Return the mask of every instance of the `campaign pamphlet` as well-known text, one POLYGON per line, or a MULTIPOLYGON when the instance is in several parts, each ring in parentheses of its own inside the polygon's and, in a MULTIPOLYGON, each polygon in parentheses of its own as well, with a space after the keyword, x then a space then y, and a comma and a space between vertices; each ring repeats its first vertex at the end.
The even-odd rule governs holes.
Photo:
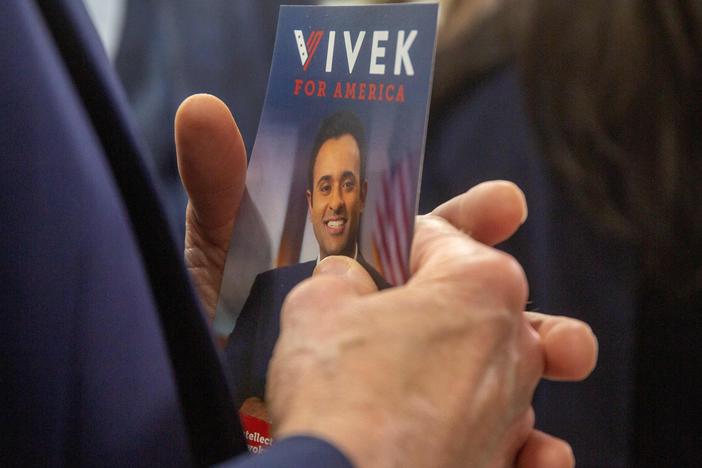
POLYGON ((286 295, 296 284, 311 276, 318 261, 329 255, 346 255, 354 258, 364 267, 379 288, 401 285, 409 279, 409 257, 425 141, 436 37, 438 4, 432 3, 350 6, 284 6, 280 9, 276 40, 265 103, 247 174, 246 192, 238 213, 222 283, 215 327, 218 334, 227 334, 234 329, 226 352, 236 387, 236 396, 250 451, 259 452, 272 443, 264 403, 265 374, 278 332, 280 308, 286 295))

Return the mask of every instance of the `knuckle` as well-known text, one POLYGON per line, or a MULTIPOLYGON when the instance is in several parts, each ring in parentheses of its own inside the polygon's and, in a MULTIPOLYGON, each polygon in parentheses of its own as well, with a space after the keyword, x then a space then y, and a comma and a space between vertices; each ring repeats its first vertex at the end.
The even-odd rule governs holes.
POLYGON ((529 434, 533 429, 535 425, 536 418, 535 417, 535 412, 532 405, 530 405, 517 416, 513 426, 513 429, 520 440, 523 440, 527 438, 529 434))
MULTIPOLYGON (((485 326, 486 331, 491 336, 504 352, 509 354, 514 345, 515 331, 518 325, 515 314, 503 307, 493 308, 491 306, 485 326)), ((509 356, 510 361, 514 361, 514 355, 509 356)))
POLYGON ((492 248, 481 246, 480 250, 472 252, 464 258, 454 262, 451 269, 446 276, 454 279, 453 283, 456 283, 458 294, 463 296, 466 301, 474 302, 477 297, 482 297, 482 300, 492 305, 495 309, 508 311, 508 317, 504 317, 507 322, 516 313, 522 313, 528 297, 528 285, 525 273, 516 259, 510 255, 492 248))
POLYGON ((498 299, 512 311, 521 312, 523 309, 528 297, 528 285, 525 273, 518 261, 513 256, 491 248, 491 254, 486 256, 483 267, 484 271, 484 287, 494 292, 498 299))
POLYGON ((534 428, 536 420, 535 411, 533 407, 534 406, 529 406, 529 407, 524 416, 524 425, 530 430, 534 428))

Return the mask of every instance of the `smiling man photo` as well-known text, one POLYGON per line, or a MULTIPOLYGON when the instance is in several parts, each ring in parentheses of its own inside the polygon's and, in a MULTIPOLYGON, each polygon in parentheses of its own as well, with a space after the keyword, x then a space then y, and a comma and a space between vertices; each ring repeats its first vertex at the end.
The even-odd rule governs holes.
POLYGON ((315 139, 309 167, 307 197, 310 219, 319 248, 318 261, 330 255, 343 255, 356 259, 369 273, 380 290, 388 287, 388 283, 363 257, 358 245, 360 230, 361 218, 365 205, 368 184, 365 175, 366 148, 365 133, 360 119, 350 111, 340 111, 326 118, 322 123, 315 139))
POLYGON ((323 126, 316 143, 310 166, 310 175, 308 182, 307 198, 310 216, 315 236, 319 244, 319 255, 320 259, 330 255, 343 255, 351 257, 357 257, 357 240, 361 214, 364 207, 367 190, 367 183, 364 179, 361 169, 361 156, 357 133, 360 129, 353 128, 348 132, 349 125, 341 125, 345 123, 354 124, 356 123, 344 114, 336 114, 325 122, 328 126, 323 126))

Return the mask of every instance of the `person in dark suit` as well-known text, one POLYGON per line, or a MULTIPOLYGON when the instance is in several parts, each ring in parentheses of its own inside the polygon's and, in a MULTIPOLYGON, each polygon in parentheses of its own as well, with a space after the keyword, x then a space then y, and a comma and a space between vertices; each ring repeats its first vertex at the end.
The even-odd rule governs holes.
MULTIPOLYGON (((171 235, 122 92, 108 64, 82 5, 74 0, 6 1, 0 18, 0 75, 3 124, 0 134, 0 209, 4 222, 0 243, 1 356, 0 425, 7 431, 0 441, 0 466, 205 466, 226 461, 241 466, 312 466, 341 467, 395 460, 404 467, 412 455, 454 464, 460 460, 515 459, 518 448, 521 466, 539 466, 534 447, 548 447, 529 424, 529 397, 541 375, 575 379, 593 365, 592 356, 581 363, 563 361, 543 327, 563 320, 540 321, 521 314, 525 285, 516 263, 488 247, 516 230, 527 209, 516 187, 499 184, 473 191, 436 211, 417 231, 415 274, 422 286, 407 287, 393 295, 361 295, 358 281, 342 281, 329 273, 309 281, 289 310, 284 322, 272 376, 287 385, 271 389, 281 438, 263 457, 230 460, 245 448, 230 395, 229 385, 200 308, 221 271, 212 245, 230 235, 236 204, 242 195, 246 152, 229 112, 202 95, 184 104, 175 121, 181 175, 189 194, 186 262, 199 293, 199 301, 171 235), (476 384, 447 401, 436 401, 440 416, 457 415, 455 426, 443 417, 407 419, 404 406, 395 407, 385 427, 415 450, 389 450, 376 443, 377 432, 360 438, 357 429, 373 419, 374 413, 359 413, 350 406, 347 396, 378 398, 364 376, 383 357, 395 359, 377 375, 385 396, 401 405, 406 401, 395 390, 402 381, 419 390, 436 391, 432 376, 476 384), (312 326, 322 321, 346 321, 345 332, 378 334, 354 351, 354 355, 323 370, 316 359, 333 357, 324 349, 338 349, 331 341, 300 361, 295 344, 343 337, 329 329, 312 326), (387 322, 383 327, 330 312, 315 294, 331 285, 350 302, 345 316, 368 313, 387 322), (454 367, 426 366, 430 374, 413 372, 414 358, 430 360, 447 355, 439 336, 454 339, 447 363, 454 367), (432 267, 432 259, 446 255, 445 239, 468 254, 450 261, 455 276, 432 267), (327 376, 357 376, 350 381, 327 380, 349 391, 318 394, 317 370, 327 376), (303 413, 311 411, 310 404, 285 405, 297 398, 296 391, 331 409, 313 422, 303 413), (474 443, 457 447, 424 426, 437 423, 449 433, 474 443), (456 358, 469 349, 483 358, 465 363, 456 358), (490 389, 506 381, 487 401, 477 389, 490 389), (467 419, 457 410, 478 407, 480 412, 467 419), (388 333, 398 326, 416 328, 415 333, 388 333), (507 275, 485 275, 486 263, 507 275), (476 286, 470 298, 462 294, 467 281, 476 286), (471 321, 471 327, 454 328, 457 318, 471 321), (496 313, 484 303, 503 305, 503 313, 496 313), (431 330, 423 306, 432 306, 431 330), (397 309, 414 320, 397 321, 397 309), (385 356, 376 343, 397 351, 385 356), (430 438, 436 451, 420 447, 430 438), (302 374, 293 371, 301 365, 311 366, 302 374), (458 229, 472 230, 474 241, 458 229), (501 209, 498 218, 483 216, 501 209), (504 380, 490 380, 497 370, 504 380), (492 430, 480 430, 488 419, 492 430)), ((592 342, 582 350, 592 355, 592 342)))

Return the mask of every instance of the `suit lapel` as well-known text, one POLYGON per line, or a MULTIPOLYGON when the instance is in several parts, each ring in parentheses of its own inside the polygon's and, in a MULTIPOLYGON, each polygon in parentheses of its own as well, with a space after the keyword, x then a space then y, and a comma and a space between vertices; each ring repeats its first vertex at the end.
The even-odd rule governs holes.
POLYGON ((149 172, 142 157, 145 152, 133 125, 123 91, 109 65, 96 33, 81 3, 74 0, 36 0, 42 13, 103 148, 129 214, 155 300, 173 368, 195 463, 208 465, 226 459, 246 448, 231 397, 229 386, 185 270, 182 263, 149 172))

